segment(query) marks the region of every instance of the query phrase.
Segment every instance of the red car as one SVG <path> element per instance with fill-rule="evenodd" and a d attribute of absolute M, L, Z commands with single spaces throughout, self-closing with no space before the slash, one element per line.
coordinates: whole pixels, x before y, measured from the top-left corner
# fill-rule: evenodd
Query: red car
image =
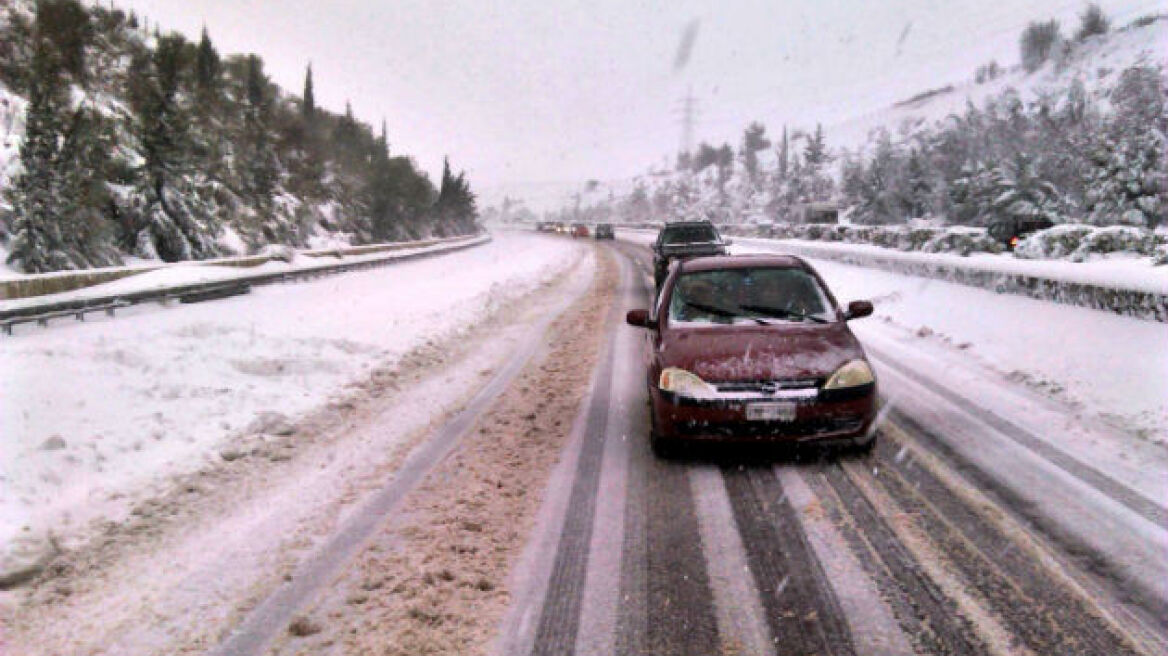
<path fill-rule="evenodd" d="M 631 310 L 626 323 L 647 329 L 647 380 L 652 406 L 652 447 L 661 456 L 683 441 L 788 442 L 827 442 L 868 449 L 874 445 L 877 402 L 876 379 L 862 348 L 845 322 L 872 314 L 872 303 L 858 300 L 841 309 L 818 274 L 803 260 L 789 255 L 703 257 L 685 261 L 669 272 L 653 310 Z"/>

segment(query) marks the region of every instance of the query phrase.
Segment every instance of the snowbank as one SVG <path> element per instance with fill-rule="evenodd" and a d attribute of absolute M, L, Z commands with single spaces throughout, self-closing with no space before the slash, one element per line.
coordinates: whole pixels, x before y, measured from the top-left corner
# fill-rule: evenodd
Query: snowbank
<path fill-rule="evenodd" d="M 952 388 L 1003 412 L 991 400 L 1001 390 L 1018 384 L 1068 405 L 1064 423 L 1055 428 L 1058 443 L 1091 432 L 1082 420 L 1101 421 L 1155 443 L 1168 444 L 1168 339 L 1162 324 L 1017 296 L 1005 296 L 989 291 L 941 281 L 926 281 L 896 273 L 862 268 L 827 260 L 811 260 L 841 302 L 864 298 L 873 300 L 876 310 L 874 317 L 849 324 L 867 346 L 893 340 L 933 367 L 922 369 L 932 377 L 952 383 Z"/>

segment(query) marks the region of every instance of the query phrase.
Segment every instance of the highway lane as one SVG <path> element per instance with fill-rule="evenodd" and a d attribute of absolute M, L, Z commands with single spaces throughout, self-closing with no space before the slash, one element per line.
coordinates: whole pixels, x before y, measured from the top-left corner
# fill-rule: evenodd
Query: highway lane
<path fill-rule="evenodd" d="M 926 405 L 919 384 L 884 352 L 875 362 L 886 393 L 918 399 L 897 405 L 886 417 L 877 450 L 864 457 L 817 449 L 703 449 L 676 460 L 660 460 L 649 452 L 642 332 L 616 325 L 564 462 L 549 484 L 549 497 L 561 499 L 529 542 L 522 586 L 494 651 L 501 654 L 1154 654 L 1168 647 L 1164 597 L 1154 576 L 1164 565 L 1163 500 L 1149 499 L 1115 481 L 1101 483 L 1086 466 L 1077 468 L 1040 453 L 1024 459 L 1009 449 L 970 456 L 967 439 L 979 439 L 990 446 L 1005 442 L 1000 425 L 967 419 L 968 411 L 938 390 Z M 614 247 L 625 259 L 616 315 L 651 302 L 646 249 L 619 241 Z M 1020 493 L 1010 469 L 986 465 L 996 458 L 1013 459 L 1048 479 Z M 1069 507 L 1087 517 L 1073 531 L 1058 517 Z"/>

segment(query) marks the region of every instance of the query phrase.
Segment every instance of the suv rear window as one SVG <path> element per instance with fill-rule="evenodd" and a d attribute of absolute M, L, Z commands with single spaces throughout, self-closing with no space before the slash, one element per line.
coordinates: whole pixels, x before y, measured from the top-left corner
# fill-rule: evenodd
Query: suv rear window
<path fill-rule="evenodd" d="M 699 224 L 697 225 L 671 226 L 666 228 L 662 237 L 662 243 L 669 244 L 711 242 L 715 242 L 719 240 L 717 233 L 712 226 Z"/>

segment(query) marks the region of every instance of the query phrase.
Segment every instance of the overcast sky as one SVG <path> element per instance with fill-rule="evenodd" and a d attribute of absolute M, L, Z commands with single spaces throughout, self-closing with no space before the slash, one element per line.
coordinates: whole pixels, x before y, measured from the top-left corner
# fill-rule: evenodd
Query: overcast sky
<path fill-rule="evenodd" d="M 681 137 L 679 107 L 688 88 L 697 99 L 696 140 L 736 143 L 749 120 L 762 120 L 773 132 L 782 124 L 829 123 L 971 75 L 976 67 L 994 57 L 1004 65 L 1016 64 L 1018 35 L 1028 20 L 1058 17 L 1065 33 L 1072 32 L 1085 1 L 1033 0 L 1008 4 L 984 0 L 725 0 L 721 2 L 614 0 L 493 2 L 485 0 L 117 0 L 162 26 L 196 38 L 204 23 L 221 53 L 256 52 L 264 58 L 270 76 L 297 95 L 302 89 L 304 66 L 312 60 L 317 103 L 339 112 L 348 98 L 357 116 L 375 125 L 385 118 L 392 150 L 411 155 L 436 179 L 444 154 L 481 189 L 524 182 L 619 178 L 637 174 L 677 150 Z M 1099 0 L 1117 26 L 1145 13 L 1168 11 L 1168 0 Z M 673 68 L 683 33 L 696 20 L 698 26 L 688 64 L 680 71 Z"/>

